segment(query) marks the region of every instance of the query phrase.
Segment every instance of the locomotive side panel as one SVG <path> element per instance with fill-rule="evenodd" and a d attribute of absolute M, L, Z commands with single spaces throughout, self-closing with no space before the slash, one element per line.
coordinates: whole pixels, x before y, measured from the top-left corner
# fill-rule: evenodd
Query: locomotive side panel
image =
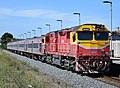
<path fill-rule="evenodd" d="M 58 32 L 58 53 L 59 55 L 68 56 L 70 55 L 70 30 L 66 29 L 65 30 Z"/>
<path fill-rule="evenodd" d="M 48 54 L 56 54 L 64 56 L 68 55 L 69 57 L 70 51 L 70 32 L 67 30 L 63 30 L 65 31 L 57 31 L 49 33 L 46 35 L 46 41 L 45 45 L 46 43 L 46 48 L 45 52 Z"/>

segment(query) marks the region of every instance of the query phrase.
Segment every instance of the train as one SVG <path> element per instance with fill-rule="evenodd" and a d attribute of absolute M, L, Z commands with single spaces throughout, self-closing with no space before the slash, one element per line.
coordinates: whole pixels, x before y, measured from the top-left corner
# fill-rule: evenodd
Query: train
<path fill-rule="evenodd" d="M 81 25 L 72 27 L 59 30 L 50 32 L 46 34 L 36 38 L 33 38 L 25 39 L 13 42 L 9 42 L 7 45 L 7 49 L 21 55 L 24 55 L 31 58 L 40 60 L 50 64 L 56 65 L 69 70 L 75 71 L 79 73 L 89 73 L 87 74 L 94 73 L 105 73 L 109 71 L 110 67 L 111 60 L 110 57 L 110 38 L 109 34 L 110 34 L 109 30 L 102 24 L 83 24 Z"/>

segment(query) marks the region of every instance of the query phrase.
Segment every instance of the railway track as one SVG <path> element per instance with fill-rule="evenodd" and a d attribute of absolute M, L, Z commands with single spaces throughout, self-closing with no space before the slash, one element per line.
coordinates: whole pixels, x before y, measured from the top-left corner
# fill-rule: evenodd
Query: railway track
<path fill-rule="evenodd" d="M 112 77 L 108 76 L 104 76 L 102 77 L 98 77 L 94 79 L 107 83 L 108 84 L 110 84 L 116 86 L 120 88 L 120 78 L 118 77 Z"/>
<path fill-rule="evenodd" d="M 106 74 L 100 74 L 94 75 L 90 75 L 88 76 L 92 78 L 103 82 L 109 84 L 116 86 L 119 88 L 120 88 L 120 64 L 118 64 L 112 63 L 110 69 L 110 71 Z"/>

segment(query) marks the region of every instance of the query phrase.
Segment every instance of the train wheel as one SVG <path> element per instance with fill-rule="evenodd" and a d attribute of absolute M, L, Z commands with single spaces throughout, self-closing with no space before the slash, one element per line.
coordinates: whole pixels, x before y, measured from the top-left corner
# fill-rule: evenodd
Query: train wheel
<path fill-rule="evenodd" d="M 68 70 L 70 70 L 70 61 L 66 59 L 64 61 L 64 67 Z"/>
<path fill-rule="evenodd" d="M 77 62 L 79 61 L 76 61 L 75 66 L 75 71 L 79 73 L 83 73 L 84 69 L 82 65 Z"/>
<path fill-rule="evenodd" d="M 40 60 L 43 62 L 45 62 L 45 56 L 42 56 L 42 58 Z"/>
<path fill-rule="evenodd" d="M 43 56 L 38 56 L 38 60 L 40 61 L 42 57 Z"/>

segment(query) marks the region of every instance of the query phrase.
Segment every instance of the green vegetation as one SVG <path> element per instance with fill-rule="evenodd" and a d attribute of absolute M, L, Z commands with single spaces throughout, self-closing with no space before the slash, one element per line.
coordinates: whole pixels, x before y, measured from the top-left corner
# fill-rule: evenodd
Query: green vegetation
<path fill-rule="evenodd" d="M 4 49 L 8 48 L 7 47 L 7 43 L 12 41 L 13 39 L 13 35 L 9 33 L 4 33 L 1 38 L 0 44 L 1 43 L 0 47 Z"/>
<path fill-rule="evenodd" d="M 8 42 L 12 42 L 20 40 L 23 40 L 21 39 L 13 38 L 13 35 L 7 32 L 5 33 L 4 33 L 0 39 L 0 44 L 1 42 L 0 47 L 0 48 L 5 49 L 7 49 L 7 44 Z"/>
<path fill-rule="evenodd" d="M 57 82 L 56 82 L 54 78 L 47 75 L 39 72 L 39 69 L 35 68 L 30 68 L 32 67 L 28 66 L 26 62 L 21 62 L 17 60 L 13 57 L 4 53 L 0 52 L 0 88 L 70 88 L 68 87 L 72 88 L 70 86 L 64 83 L 62 83 L 58 82 L 58 79 Z"/>
<path fill-rule="evenodd" d="M 33 88 L 45 88 L 45 81 L 41 79 L 41 78 L 38 73 L 39 71 L 33 69 L 28 66 L 26 66 L 26 63 L 22 62 L 18 62 L 15 58 L 5 54 L 1 53 L 0 54 L 0 88 L 29 88 L 30 84 L 32 87 Z"/>

